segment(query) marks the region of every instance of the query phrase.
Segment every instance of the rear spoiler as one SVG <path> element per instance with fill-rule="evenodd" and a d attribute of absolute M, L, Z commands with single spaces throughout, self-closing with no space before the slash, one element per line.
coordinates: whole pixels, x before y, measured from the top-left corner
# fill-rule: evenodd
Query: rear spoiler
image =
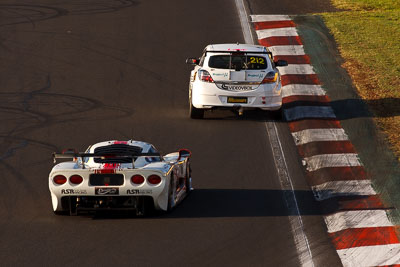
<path fill-rule="evenodd" d="M 81 158 L 82 162 L 82 166 L 84 169 L 84 165 L 83 162 L 84 162 L 83 158 L 90 157 L 103 159 L 116 158 L 114 159 L 122 158 L 120 159 L 127 158 L 132 158 L 132 164 L 134 168 L 134 159 L 140 156 L 156 157 L 160 157 L 161 159 L 161 154 L 157 152 L 158 153 L 141 153 L 143 152 L 137 153 L 114 153 L 116 154 L 108 153 L 93 153 L 77 152 L 69 150 L 68 151 L 60 153 L 58 153 L 54 152 L 52 156 L 53 156 L 53 162 L 56 163 L 58 158 L 59 159 L 68 159 Z"/>
<path fill-rule="evenodd" d="M 241 54 L 268 54 L 272 59 L 273 57 L 272 52 L 268 51 L 244 51 L 240 50 L 224 51 L 212 51 L 206 50 L 205 53 L 221 53 L 236 54 L 234 53 Z"/>

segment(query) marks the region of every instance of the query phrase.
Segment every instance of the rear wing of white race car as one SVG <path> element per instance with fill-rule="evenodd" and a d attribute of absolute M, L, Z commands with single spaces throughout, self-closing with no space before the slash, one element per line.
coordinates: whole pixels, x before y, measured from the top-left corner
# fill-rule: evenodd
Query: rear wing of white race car
<path fill-rule="evenodd" d="M 53 162 L 56 163 L 58 159 L 74 159 L 81 158 L 82 168 L 85 168 L 84 163 L 84 158 L 93 157 L 96 163 L 132 163 L 134 168 L 134 162 L 137 158 L 141 156 L 154 157 L 159 157 L 162 161 L 162 157 L 159 152 L 154 152 L 144 153 L 139 150 L 135 151 L 124 152 L 112 153 L 93 153 L 77 152 L 73 150 L 69 149 L 60 153 L 53 152 Z"/>

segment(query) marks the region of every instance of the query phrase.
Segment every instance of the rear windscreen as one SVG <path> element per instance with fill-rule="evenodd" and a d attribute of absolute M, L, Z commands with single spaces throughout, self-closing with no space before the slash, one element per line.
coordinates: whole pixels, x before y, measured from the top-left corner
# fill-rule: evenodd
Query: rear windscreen
<path fill-rule="evenodd" d="M 268 66 L 265 57 L 258 56 L 242 55 L 218 55 L 214 56 L 211 56 L 208 64 L 210 68 L 223 69 L 247 69 L 251 70 L 266 69 Z"/>

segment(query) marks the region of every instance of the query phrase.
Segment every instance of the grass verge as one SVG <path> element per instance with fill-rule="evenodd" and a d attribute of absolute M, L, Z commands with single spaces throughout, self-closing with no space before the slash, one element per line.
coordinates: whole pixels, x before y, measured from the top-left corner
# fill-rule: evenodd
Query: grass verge
<path fill-rule="evenodd" d="M 351 76 L 360 96 L 367 102 L 378 126 L 386 135 L 399 161 L 400 161 L 400 1 L 384 0 L 332 0 L 333 5 L 343 11 L 321 14 L 325 23 L 335 38 L 345 62 L 343 66 Z"/>

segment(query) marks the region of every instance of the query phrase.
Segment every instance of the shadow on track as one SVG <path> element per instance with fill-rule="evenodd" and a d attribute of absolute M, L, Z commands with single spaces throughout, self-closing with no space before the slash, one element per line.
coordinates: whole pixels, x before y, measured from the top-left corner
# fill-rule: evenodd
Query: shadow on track
<path fill-rule="evenodd" d="M 343 120 L 354 118 L 367 117 L 391 117 L 400 115 L 400 98 L 383 98 L 381 99 L 372 100 L 352 99 L 348 99 L 332 101 L 331 104 L 332 108 L 333 108 L 338 119 Z M 375 115 L 370 112 L 368 107 L 370 107 L 375 111 Z"/>
<path fill-rule="evenodd" d="M 285 109 L 297 106 L 331 106 L 338 120 L 344 120 L 356 118 L 381 117 L 391 117 L 400 115 L 400 98 L 386 98 L 370 100 L 366 100 L 354 98 L 348 99 L 335 100 L 330 102 L 304 101 L 295 101 L 285 104 L 284 107 Z M 375 114 L 370 111 L 370 107 L 374 110 Z"/>
<path fill-rule="evenodd" d="M 276 112 L 259 110 L 255 109 L 256 110 L 248 110 L 244 111 L 243 115 L 238 115 L 235 111 L 227 110 L 220 110 L 206 111 L 204 121 L 210 120 L 214 120 L 216 121 L 220 120 L 222 121 L 231 120 L 256 121 L 260 122 L 271 121 L 280 121 L 283 119 Z"/>
<path fill-rule="evenodd" d="M 179 205 L 172 212 L 164 214 L 159 214 L 146 218 L 156 219 L 193 218 L 209 218 L 232 217 L 253 217 L 284 216 L 297 215 L 294 211 L 287 208 L 285 201 L 285 194 L 291 194 L 291 191 L 279 190 L 236 189 L 196 189 Z M 320 208 L 314 199 L 311 191 L 297 190 L 295 192 L 301 215 L 321 215 Z M 125 219 L 134 218 L 136 217 L 127 213 L 117 212 L 104 212 L 95 214 L 92 218 L 95 220 L 114 219 Z"/>

